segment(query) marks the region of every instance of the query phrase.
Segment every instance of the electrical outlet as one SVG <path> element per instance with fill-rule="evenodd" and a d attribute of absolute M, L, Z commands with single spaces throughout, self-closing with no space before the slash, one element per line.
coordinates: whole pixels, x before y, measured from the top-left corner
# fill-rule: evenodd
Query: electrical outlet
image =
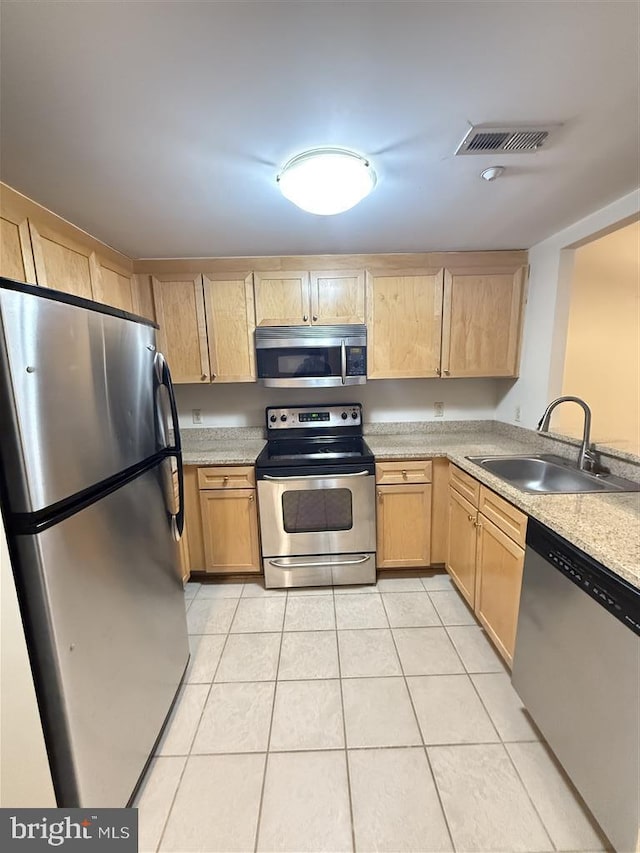
<path fill-rule="evenodd" d="M 521 409 L 520 405 L 515 406 L 514 416 L 515 422 L 520 422 L 521 418 Z"/>
<path fill-rule="evenodd" d="M 192 422 L 195 424 L 202 424 L 202 413 L 201 409 L 192 409 Z"/>
<path fill-rule="evenodd" d="M 434 402 L 434 417 L 439 418 L 444 417 L 444 402 Z"/>

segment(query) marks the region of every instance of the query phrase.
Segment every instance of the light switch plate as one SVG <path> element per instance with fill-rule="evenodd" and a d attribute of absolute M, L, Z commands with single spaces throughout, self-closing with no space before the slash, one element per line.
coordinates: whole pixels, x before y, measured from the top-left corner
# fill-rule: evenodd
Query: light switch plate
<path fill-rule="evenodd" d="M 202 424 L 202 413 L 201 409 L 192 409 L 192 422 L 195 424 Z"/>
<path fill-rule="evenodd" d="M 434 402 L 434 418 L 440 418 L 444 417 L 444 402 Z"/>

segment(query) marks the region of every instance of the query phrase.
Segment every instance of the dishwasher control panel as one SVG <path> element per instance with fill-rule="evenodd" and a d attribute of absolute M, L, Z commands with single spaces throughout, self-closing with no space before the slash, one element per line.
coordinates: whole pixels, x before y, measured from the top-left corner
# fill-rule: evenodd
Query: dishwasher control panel
<path fill-rule="evenodd" d="M 619 620 L 640 636 L 640 590 L 636 589 L 592 558 L 577 549 L 540 524 L 530 518 L 527 534 L 527 546 L 532 548 Z"/>

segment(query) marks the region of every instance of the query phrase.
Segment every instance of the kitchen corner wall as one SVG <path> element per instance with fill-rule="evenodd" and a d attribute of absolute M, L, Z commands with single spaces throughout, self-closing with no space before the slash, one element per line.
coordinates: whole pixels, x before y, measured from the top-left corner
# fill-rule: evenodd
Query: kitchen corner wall
<path fill-rule="evenodd" d="M 597 236 L 604 235 L 633 220 L 640 211 L 640 190 L 636 190 L 557 233 L 529 250 L 530 271 L 523 337 L 519 380 L 497 380 L 498 400 L 494 418 L 509 423 L 516 423 L 516 409 L 520 412 L 520 426 L 534 428 L 549 401 L 561 394 L 569 315 L 570 291 L 575 249 Z"/>
<path fill-rule="evenodd" d="M 496 379 L 405 379 L 401 380 L 375 380 L 361 386 L 327 389 L 288 389 L 266 388 L 258 384 L 182 385 L 175 386 L 181 428 L 186 429 L 198 426 L 192 422 L 192 409 L 201 409 L 203 427 L 264 426 L 265 406 L 359 402 L 363 405 L 366 422 L 386 422 L 434 420 L 434 402 L 444 402 L 444 420 L 465 420 L 494 419 L 498 389 Z"/>

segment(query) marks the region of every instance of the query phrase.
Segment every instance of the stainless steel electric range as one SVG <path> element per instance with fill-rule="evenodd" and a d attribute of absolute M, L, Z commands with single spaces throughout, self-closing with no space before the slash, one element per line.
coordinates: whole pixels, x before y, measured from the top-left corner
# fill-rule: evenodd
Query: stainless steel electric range
<path fill-rule="evenodd" d="M 270 407 L 266 409 L 267 444 L 256 461 L 264 575 L 266 588 L 373 583 L 376 579 L 375 550 L 375 468 L 373 455 L 362 436 L 362 408 L 359 403 L 323 406 L 309 405 L 285 408 Z"/>

